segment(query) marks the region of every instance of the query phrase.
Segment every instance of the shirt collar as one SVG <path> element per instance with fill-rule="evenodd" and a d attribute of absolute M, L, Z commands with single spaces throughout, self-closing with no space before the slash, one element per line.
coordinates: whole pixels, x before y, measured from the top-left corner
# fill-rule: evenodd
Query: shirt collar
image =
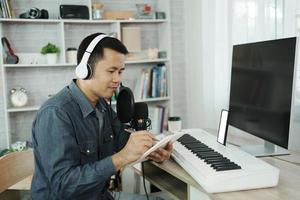
<path fill-rule="evenodd" d="M 88 116 L 91 113 L 95 111 L 95 109 L 91 103 L 89 101 L 85 95 L 76 84 L 76 79 L 73 79 L 69 85 L 68 87 L 72 96 L 78 104 L 84 117 L 84 118 Z M 96 106 L 99 111 L 104 112 L 106 111 L 105 100 L 102 98 L 100 98 L 99 101 Z"/>

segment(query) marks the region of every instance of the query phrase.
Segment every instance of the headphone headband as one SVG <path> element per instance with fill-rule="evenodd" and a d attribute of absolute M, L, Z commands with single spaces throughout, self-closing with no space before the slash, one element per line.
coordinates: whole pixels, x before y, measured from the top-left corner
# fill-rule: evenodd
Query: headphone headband
<path fill-rule="evenodd" d="M 110 37 L 104 34 L 102 34 L 97 36 L 91 41 L 91 42 L 88 46 L 84 53 L 82 58 L 79 64 L 76 68 L 76 70 L 75 72 L 77 77 L 81 79 L 87 79 L 91 73 L 89 70 L 91 70 L 89 66 L 88 65 L 88 61 L 91 54 L 94 49 L 99 42 L 106 37 Z"/>

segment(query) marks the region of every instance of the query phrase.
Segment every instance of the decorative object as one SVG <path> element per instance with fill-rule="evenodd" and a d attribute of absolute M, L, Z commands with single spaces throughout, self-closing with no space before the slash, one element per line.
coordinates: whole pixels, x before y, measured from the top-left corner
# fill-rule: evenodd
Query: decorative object
<path fill-rule="evenodd" d="M 137 15 L 136 18 L 141 19 L 153 19 L 153 15 L 152 8 L 149 4 L 136 4 L 137 11 Z"/>
<path fill-rule="evenodd" d="M 14 151 L 22 151 L 26 149 L 27 149 L 27 142 L 25 141 L 21 142 L 23 141 L 18 141 L 12 144 L 11 145 L 11 149 Z"/>
<path fill-rule="evenodd" d="M 166 19 L 166 15 L 165 12 L 155 12 L 155 18 L 158 19 Z"/>
<path fill-rule="evenodd" d="M 170 132 L 177 131 L 181 131 L 182 121 L 181 123 L 181 118 L 178 116 L 172 116 L 174 117 L 169 117 L 168 120 L 168 129 Z"/>
<path fill-rule="evenodd" d="M 48 43 L 48 44 L 43 47 L 42 48 L 41 53 L 44 55 L 46 55 L 47 64 L 56 64 L 57 62 L 57 58 L 58 54 L 60 51 L 58 47 L 53 44 L 49 42 Z"/>
<path fill-rule="evenodd" d="M 140 27 L 135 27 L 129 26 L 131 27 L 122 27 L 122 41 L 123 43 L 127 48 L 129 52 L 140 52 L 141 50 L 141 31 Z"/>
<path fill-rule="evenodd" d="M 7 38 L 6 37 L 2 37 L 1 40 L 5 54 L 4 57 L 4 63 L 11 64 L 16 64 L 20 61 L 19 60 L 18 56 L 16 56 L 12 48 L 11 47 L 9 42 Z"/>
<path fill-rule="evenodd" d="M 102 3 L 98 2 L 93 2 L 92 7 L 92 16 L 94 20 L 98 20 L 103 18 L 103 7 L 104 7 Z"/>
<path fill-rule="evenodd" d="M 157 59 L 158 57 L 158 49 L 156 48 L 149 48 L 147 54 L 149 59 Z"/>
<path fill-rule="evenodd" d="M 167 58 L 167 52 L 165 51 L 159 51 L 158 54 L 158 58 Z"/>
<path fill-rule="evenodd" d="M 67 48 L 66 53 L 66 59 L 67 63 L 69 63 L 76 64 L 77 62 L 77 48 Z"/>
<path fill-rule="evenodd" d="M 0 151 L 0 157 L 6 155 L 10 153 L 24 151 L 28 149 L 28 148 L 32 148 L 32 142 L 26 141 L 18 141 L 16 142 L 12 144 L 11 143 L 11 148 L 4 149 Z"/>
<path fill-rule="evenodd" d="M 133 11 L 104 11 L 103 16 L 104 19 L 114 20 L 127 19 L 131 19 L 135 16 L 134 15 Z"/>
<path fill-rule="evenodd" d="M 63 19 L 89 19 L 89 8 L 87 6 L 83 5 L 60 5 L 59 8 L 60 13 L 60 17 Z"/>
<path fill-rule="evenodd" d="M 10 93 L 10 97 L 11 103 L 14 107 L 21 107 L 26 105 L 28 101 L 28 98 L 26 89 L 25 89 L 21 87 L 22 88 L 15 88 L 11 89 Z"/>
<path fill-rule="evenodd" d="M 45 64 L 46 60 L 45 62 L 45 56 L 44 56 L 40 53 L 16 53 L 16 54 L 19 58 L 19 63 L 17 64 Z"/>
<path fill-rule="evenodd" d="M 30 19 L 48 19 L 49 17 L 49 12 L 47 10 L 43 9 L 41 9 L 41 10 L 35 7 L 30 8 L 27 12 L 22 13 L 18 16 L 21 18 Z"/>

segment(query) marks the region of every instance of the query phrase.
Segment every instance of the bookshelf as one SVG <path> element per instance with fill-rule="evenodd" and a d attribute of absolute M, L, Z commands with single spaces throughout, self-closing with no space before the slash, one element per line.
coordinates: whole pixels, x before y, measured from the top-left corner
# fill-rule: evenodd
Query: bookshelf
<path fill-rule="evenodd" d="M 151 59 L 143 57 L 137 60 L 127 60 L 123 80 L 124 85 L 129 86 L 133 91 L 137 79 L 142 69 L 148 69 L 158 64 L 162 63 L 166 66 L 167 72 L 167 93 L 164 97 L 147 98 L 136 98 L 136 102 L 147 102 L 148 105 L 154 107 L 159 106 L 170 107 L 172 98 L 170 86 L 172 85 L 171 68 L 172 64 L 171 59 L 170 14 L 169 16 L 170 0 L 151 0 L 146 3 L 152 5 L 154 10 L 166 12 L 166 19 L 143 19 L 121 20 L 92 20 L 90 12 L 90 20 L 73 20 L 59 19 L 59 4 L 74 4 L 87 5 L 91 11 L 92 0 L 83 1 L 79 0 L 49 1 L 51 0 L 33 0 L 20 1 L 12 0 L 11 4 L 14 9 L 16 16 L 32 7 L 45 8 L 49 11 L 49 19 L 26 19 L 0 18 L 0 31 L 1 37 L 7 37 L 15 53 L 39 53 L 42 46 L 49 42 L 53 43 L 60 48 L 61 52 L 58 59 L 58 63 L 50 65 L 45 63 L 35 64 L 6 64 L 3 59 L 0 59 L 0 108 L 3 112 L 0 112 L 0 126 L 0 149 L 6 148 L 12 143 L 19 141 L 31 140 L 31 125 L 37 111 L 43 102 L 47 100 L 49 95 L 53 95 L 70 83 L 71 79 L 75 77 L 74 70 L 76 65 L 72 63 L 67 63 L 66 56 L 66 49 L 70 47 L 78 48 L 79 44 L 83 38 L 90 34 L 97 32 L 103 32 L 108 34 L 115 33 L 116 37 L 122 40 L 121 35 L 122 27 L 127 26 L 137 26 L 141 28 L 142 38 L 142 50 L 146 51 L 149 48 L 156 48 L 167 53 L 167 57 Z M 28 102 L 26 106 L 18 108 L 12 106 L 10 102 L 9 92 L 13 88 L 22 86 L 28 91 Z M 103 0 L 104 8 L 112 10 L 135 10 L 135 4 L 141 2 L 137 0 L 132 1 L 126 0 L 121 5 L 116 2 L 107 0 Z M 4 57 L 2 44 L 0 50 L 0 58 Z"/>

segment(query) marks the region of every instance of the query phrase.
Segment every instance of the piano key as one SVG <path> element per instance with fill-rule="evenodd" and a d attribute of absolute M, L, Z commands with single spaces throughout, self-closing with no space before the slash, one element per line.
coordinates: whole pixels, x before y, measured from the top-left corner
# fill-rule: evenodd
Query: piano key
<path fill-rule="evenodd" d="M 195 148 L 199 147 L 197 148 L 202 147 L 208 148 L 208 146 L 198 143 L 195 143 L 191 144 L 182 144 L 185 146 L 189 149 Z"/>
<path fill-rule="evenodd" d="M 217 163 L 211 164 L 211 167 L 216 168 L 224 166 L 226 166 L 237 165 L 235 163 L 231 162 L 219 162 L 221 163 Z"/>
<path fill-rule="evenodd" d="M 195 154 L 199 153 L 212 152 L 216 152 L 212 149 L 194 149 L 196 150 L 191 150 L 193 154 L 194 153 Z"/>
<path fill-rule="evenodd" d="M 225 167 L 220 167 L 215 170 L 217 171 L 221 171 L 232 170 L 241 169 L 241 167 L 239 166 L 223 166 Z"/>
<path fill-rule="evenodd" d="M 207 158 L 203 161 L 206 162 L 208 164 L 213 164 L 225 162 L 231 162 L 231 161 L 227 159 L 227 160 L 222 158 L 218 158 L 220 159 L 213 157 L 211 158 Z"/>

